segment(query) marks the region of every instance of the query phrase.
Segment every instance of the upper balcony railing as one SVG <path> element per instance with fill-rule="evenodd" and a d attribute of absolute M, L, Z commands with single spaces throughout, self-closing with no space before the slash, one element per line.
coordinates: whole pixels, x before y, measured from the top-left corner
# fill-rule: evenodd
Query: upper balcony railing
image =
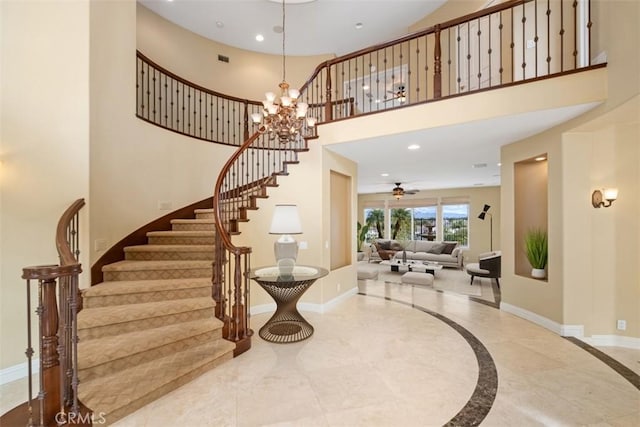
<path fill-rule="evenodd" d="M 590 0 L 513 0 L 429 28 L 396 40 L 330 60 L 318 66 L 313 75 L 302 88 L 304 101 L 311 105 L 310 114 L 317 117 L 320 123 L 388 110 L 530 81 L 536 79 L 568 73 L 591 66 L 590 42 L 592 29 Z"/>
<path fill-rule="evenodd" d="M 511 0 L 466 16 L 448 21 L 393 41 L 358 51 L 320 64 L 301 89 L 302 99 L 310 105 L 309 114 L 322 123 L 399 108 L 560 75 L 591 67 L 591 38 L 592 28 L 590 0 Z M 249 115 L 262 110 L 261 102 L 237 98 L 207 89 L 180 78 L 138 53 L 137 68 L 137 115 L 142 119 L 182 134 L 214 142 L 240 146 L 254 132 Z"/>

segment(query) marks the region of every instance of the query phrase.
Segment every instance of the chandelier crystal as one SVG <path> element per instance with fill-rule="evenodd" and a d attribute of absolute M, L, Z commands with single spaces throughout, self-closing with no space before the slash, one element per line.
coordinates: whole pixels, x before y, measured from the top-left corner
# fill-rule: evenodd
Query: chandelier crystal
<path fill-rule="evenodd" d="M 298 137 L 306 121 L 307 127 L 314 127 L 317 120 L 313 117 L 307 117 L 308 104 L 304 102 L 298 102 L 298 98 L 300 94 L 299 90 L 295 89 L 291 89 L 286 80 L 285 27 L 285 0 L 282 0 L 282 43 L 283 77 L 282 81 L 279 85 L 281 91 L 279 101 L 276 101 L 276 95 L 272 92 L 267 92 L 263 104 L 263 109 L 261 113 L 253 113 L 251 116 L 253 123 L 258 126 L 258 132 L 262 134 L 268 133 L 270 141 L 276 139 L 282 144 L 294 142 Z"/>

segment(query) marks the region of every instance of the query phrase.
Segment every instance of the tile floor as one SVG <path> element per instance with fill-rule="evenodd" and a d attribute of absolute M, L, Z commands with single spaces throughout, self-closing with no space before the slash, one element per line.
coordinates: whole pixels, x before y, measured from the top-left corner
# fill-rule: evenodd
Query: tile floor
<path fill-rule="evenodd" d="M 117 427 L 144 426 L 443 426 L 463 411 L 485 413 L 480 421 L 482 426 L 640 426 L 640 390 L 599 360 L 571 342 L 529 322 L 463 296 L 436 292 L 427 288 L 368 281 L 360 284 L 363 295 L 355 295 L 324 314 L 302 312 L 315 328 L 315 334 L 308 340 L 293 344 L 270 344 L 255 336 L 251 350 L 115 423 Z M 481 373 L 474 348 L 452 325 L 462 327 L 487 350 L 497 374 L 497 390 L 492 401 L 474 401 L 476 391 L 488 380 Z M 2 413 L 24 400 L 25 380 L 0 386 Z M 640 351 L 617 348 L 601 348 L 636 373 L 640 373 Z M 252 327 L 257 331 L 270 315 L 265 314 L 252 317 Z"/>

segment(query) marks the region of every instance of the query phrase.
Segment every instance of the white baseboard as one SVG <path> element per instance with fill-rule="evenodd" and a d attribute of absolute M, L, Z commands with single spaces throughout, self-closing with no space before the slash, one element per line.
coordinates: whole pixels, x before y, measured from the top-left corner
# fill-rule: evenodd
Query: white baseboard
<path fill-rule="evenodd" d="M 503 302 L 501 302 L 500 309 L 504 311 L 530 321 L 551 331 L 561 336 L 568 336 L 580 338 L 584 336 L 584 325 L 566 325 L 560 324 L 554 321 L 522 308 Z"/>
<path fill-rule="evenodd" d="M 1 385 L 21 379 L 27 377 L 28 373 L 28 366 L 27 362 L 25 362 L 20 364 L 11 366 L 0 370 L 0 385 Z M 32 361 L 32 373 L 35 374 L 39 372 L 39 359 L 35 357 Z"/>
<path fill-rule="evenodd" d="M 585 342 L 590 345 L 595 346 L 599 346 L 606 347 L 611 346 L 628 348 L 633 349 L 640 350 L 640 338 L 620 336 L 616 335 L 592 335 L 594 336 L 581 338 Z"/>
<path fill-rule="evenodd" d="M 354 287 L 339 295 L 326 303 L 322 304 L 299 302 L 297 306 L 300 311 L 314 312 L 319 313 L 324 313 L 339 303 L 358 293 L 358 287 Z M 250 307 L 250 314 L 255 315 L 276 311 L 276 303 L 268 303 L 266 304 L 258 305 Z"/>

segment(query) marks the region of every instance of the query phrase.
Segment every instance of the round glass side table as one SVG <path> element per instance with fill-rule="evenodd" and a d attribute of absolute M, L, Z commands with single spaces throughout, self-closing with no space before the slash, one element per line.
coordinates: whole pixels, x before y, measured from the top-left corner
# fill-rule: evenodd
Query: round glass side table
<path fill-rule="evenodd" d="M 307 266 L 295 266 L 291 274 L 284 275 L 280 274 L 280 270 L 276 266 L 251 269 L 249 278 L 257 282 L 274 300 L 277 307 L 275 313 L 259 330 L 259 336 L 267 341 L 277 343 L 291 343 L 301 341 L 311 336 L 314 331 L 313 326 L 306 321 L 297 309 L 297 302 L 307 289 L 318 279 L 327 275 L 329 271 L 321 267 Z"/>

